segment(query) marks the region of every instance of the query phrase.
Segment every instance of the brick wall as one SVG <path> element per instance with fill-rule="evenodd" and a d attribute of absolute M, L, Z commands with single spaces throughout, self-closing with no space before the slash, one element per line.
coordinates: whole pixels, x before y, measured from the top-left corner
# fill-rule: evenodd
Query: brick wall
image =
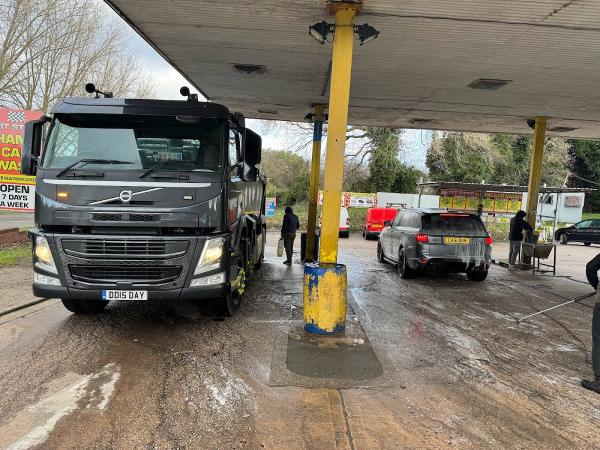
<path fill-rule="evenodd" d="M 17 228 L 12 228 L 10 229 L 0 230 L 0 247 L 3 247 L 18 244 L 23 244 L 29 242 L 29 239 L 26 231 L 21 231 Z"/>

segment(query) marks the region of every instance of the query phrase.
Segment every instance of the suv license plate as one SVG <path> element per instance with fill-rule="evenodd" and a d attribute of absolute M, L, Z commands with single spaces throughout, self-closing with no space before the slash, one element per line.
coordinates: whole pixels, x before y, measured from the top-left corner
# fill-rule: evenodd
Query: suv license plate
<path fill-rule="evenodd" d="M 447 244 L 469 244 L 470 242 L 470 238 L 460 237 L 445 237 L 444 239 L 444 243 Z"/>
<path fill-rule="evenodd" d="M 102 300 L 113 300 L 136 301 L 144 301 L 148 299 L 148 291 L 138 291 L 116 290 L 102 290 Z"/>

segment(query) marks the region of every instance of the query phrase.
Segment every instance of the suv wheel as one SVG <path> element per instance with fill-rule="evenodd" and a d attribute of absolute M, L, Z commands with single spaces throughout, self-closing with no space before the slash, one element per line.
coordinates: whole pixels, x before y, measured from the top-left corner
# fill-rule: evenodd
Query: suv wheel
<path fill-rule="evenodd" d="M 468 270 L 466 273 L 468 279 L 472 281 L 476 281 L 479 282 L 483 281 L 487 278 L 488 272 L 487 270 Z"/>
<path fill-rule="evenodd" d="M 71 312 L 75 314 L 95 314 L 99 313 L 106 307 L 109 302 L 108 301 L 92 300 L 66 299 L 61 299 L 64 307 Z"/>
<path fill-rule="evenodd" d="M 377 258 L 380 262 L 385 263 L 386 263 L 385 255 L 384 254 L 381 244 L 381 242 L 378 242 L 377 251 Z"/>
<path fill-rule="evenodd" d="M 402 279 L 408 279 L 416 277 L 416 271 L 410 268 L 408 262 L 405 252 L 403 248 L 399 249 L 398 262 L 398 272 Z"/>
<path fill-rule="evenodd" d="M 568 240 L 566 233 L 562 233 L 559 237 L 559 242 L 564 245 L 567 244 Z"/>

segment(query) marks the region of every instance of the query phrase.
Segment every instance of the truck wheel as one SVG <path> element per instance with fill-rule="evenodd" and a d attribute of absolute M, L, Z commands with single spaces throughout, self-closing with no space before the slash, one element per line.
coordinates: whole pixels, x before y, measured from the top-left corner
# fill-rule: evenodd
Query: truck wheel
<path fill-rule="evenodd" d="M 476 281 L 479 282 L 483 281 L 487 278 L 488 272 L 487 270 L 468 270 L 466 273 L 468 279 L 472 281 Z"/>
<path fill-rule="evenodd" d="M 234 315 L 239 308 L 241 301 L 241 297 L 235 290 L 219 300 L 218 309 L 219 313 L 225 316 L 229 317 Z"/>
<path fill-rule="evenodd" d="M 107 301 L 81 300 L 77 299 L 61 299 L 64 307 L 71 312 L 75 314 L 95 314 L 99 313 L 106 307 L 109 302 Z"/>
<path fill-rule="evenodd" d="M 256 269 L 260 268 L 264 259 L 264 253 L 266 238 L 266 233 L 264 229 L 263 229 L 261 233 L 262 233 L 262 244 L 261 253 L 257 261 L 253 264 Z"/>

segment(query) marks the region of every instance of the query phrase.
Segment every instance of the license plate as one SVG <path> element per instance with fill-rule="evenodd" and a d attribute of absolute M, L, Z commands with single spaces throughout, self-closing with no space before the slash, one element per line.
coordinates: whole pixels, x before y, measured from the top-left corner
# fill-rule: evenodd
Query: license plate
<path fill-rule="evenodd" d="M 102 290 L 102 300 L 113 300 L 136 301 L 143 301 L 148 299 L 148 291 L 116 290 Z"/>
<path fill-rule="evenodd" d="M 451 245 L 460 244 L 469 244 L 470 242 L 470 238 L 460 237 L 445 237 L 444 239 L 444 243 L 447 244 L 453 244 Z"/>

